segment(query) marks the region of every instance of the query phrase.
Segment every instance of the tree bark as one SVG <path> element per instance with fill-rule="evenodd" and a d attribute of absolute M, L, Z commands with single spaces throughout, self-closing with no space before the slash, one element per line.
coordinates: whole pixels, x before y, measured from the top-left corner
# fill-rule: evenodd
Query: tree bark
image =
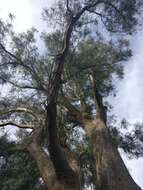
<path fill-rule="evenodd" d="M 96 172 L 96 188 L 99 190 L 141 190 L 141 189 L 134 181 L 130 175 L 117 149 L 114 144 L 113 145 L 112 139 L 107 128 L 105 124 L 102 120 L 98 119 L 94 121 L 86 122 L 85 127 L 85 129 L 91 141 L 93 150 L 93 155 L 95 160 Z"/>
<path fill-rule="evenodd" d="M 70 159 L 69 154 L 70 156 L 73 155 L 68 153 L 71 151 L 65 151 L 63 147 L 61 146 L 59 138 L 57 132 L 57 126 L 56 119 L 57 113 L 56 104 L 55 102 L 51 102 L 48 106 L 47 111 L 47 118 L 48 116 L 47 125 L 49 137 L 49 149 L 50 157 L 55 169 L 56 175 L 59 181 L 61 181 L 61 183 L 63 183 L 67 190 L 69 189 L 69 190 L 73 189 L 74 190 L 79 190 L 80 188 L 78 174 L 74 169 L 75 164 L 74 166 L 73 163 L 73 159 Z"/>
<path fill-rule="evenodd" d="M 105 106 L 104 106 L 101 94 L 98 91 L 94 75 L 92 77 L 92 82 L 93 86 L 95 103 L 96 109 L 96 116 L 95 120 L 87 121 L 87 120 L 84 122 L 85 130 L 90 140 L 92 145 L 93 155 L 95 160 L 96 172 L 96 188 L 99 190 L 141 190 L 141 189 L 134 181 L 130 175 L 117 149 L 112 140 L 112 138 L 109 131 L 107 127 L 106 121 L 107 117 L 106 112 L 107 111 Z"/>
<path fill-rule="evenodd" d="M 30 154 L 36 162 L 38 168 L 42 178 L 44 182 L 48 189 L 49 190 L 79 190 L 80 188 L 80 184 L 77 183 L 73 185 L 71 180 L 71 184 L 67 183 L 67 179 L 66 174 L 68 173 L 65 173 L 65 182 L 63 178 L 61 179 L 59 179 L 57 175 L 53 164 L 50 158 L 49 157 L 48 153 L 46 153 L 42 147 L 35 142 L 32 142 L 27 148 Z M 72 153 L 72 152 L 66 149 L 65 148 L 65 153 L 69 162 L 69 164 L 76 174 L 77 177 L 76 182 L 79 182 L 78 175 L 79 175 L 78 171 L 79 173 L 77 162 Z M 58 158 L 58 155 L 57 156 Z"/>
<path fill-rule="evenodd" d="M 49 153 L 44 150 L 42 146 L 42 143 L 45 138 L 45 136 L 47 137 L 46 133 L 45 135 L 45 130 L 47 126 L 42 127 L 42 123 L 41 126 L 36 126 L 34 130 L 30 140 L 28 144 L 27 149 L 35 161 L 39 170 L 41 176 L 44 182 L 48 189 L 49 190 L 80 190 L 80 187 L 78 183 L 78 179 L 76 171 L 74 169 L 75 164 L 71 164 L 73 159 L 69 158 L 69 153 L 67 155 L 67 151 L 64 152 L 64 147 L 62 150 L 61 147 L 57 141 L 58 141 L 56 131 L 53 130 L 56 129 L 54 125 L 52 129 L 50 132 L 51 137 L 50 138 L 50 142 Z M 52 123 L 50 122 L 50 124 L 54 124 Z M 72 151 L 71 153 L 70 155 L 72 155 Z M 55 134 L 52 133 L 55 132 Z M 70 148 L 69 151 L 70 153 Z"/>
<path fill-rule="evenodd" d="M 55 171 L 52 163 L 49 157 L 45 151 L 37 144 L 35 143 L 31 143 L 28 148 L 28 150 L 30 154 L 34 159 L 35 160 L 40 173 L 42 178 L 48 189 L 49 190 L 64 190 L 64 188 L 62 184 L 61 185 L 57 179 Z"/>
<path fill-rule="evenodd" d="M 65 107 L 69 110 L 70 114 L 74 117 L 75 121 L 79 121 L 80 124 L 85 131 L 91 142 L 93 152 L 93 156 L 95 161 L 95 169 L 96 175 L 95 179 L 96 183 L 96 189 L 99 190 L 141 190 L 141 189 L 134 181 L 130 175 L 117 149 L 117 148 L 112 141 L 112 138 L 106 124 L 106 108 L 103 104 L 102 100 L 102 96 L 98 93 L 97 89 L 93 89 L 96 90 L 95 96 L 96 112 L 96 118 L 94 119 L 91 117 L 86 117 L 82 116 L 82 113 L 73 106 L 70 102 L 65 99 L 64 104 Z"/>

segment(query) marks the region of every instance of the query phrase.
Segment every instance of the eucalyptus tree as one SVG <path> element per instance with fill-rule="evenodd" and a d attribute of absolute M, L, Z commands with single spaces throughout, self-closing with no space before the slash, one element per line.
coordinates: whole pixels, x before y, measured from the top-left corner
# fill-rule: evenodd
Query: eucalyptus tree
<path fill-rule="evenodd" d="M 118 145 L 123 148 L 121 144 L 126 142 L 121 140 L 116 145 L 112 138 L 112 135 L 115 139 L 114 133 L 112 133 L 112 129 L 110 126 L 111 124 L 109 119 L 111 114 L 107 115 L 107 111 L 111 111 L 110 108 L 109 102 L 105 101 L 104 102 L 102 97 L 106 98 L 110 93 L 115 93 L 113 78 L 122 77 L 123 72 L 122 67 L 121 61 L 128 59 L 130 55 L 130 50 L 126 46 L 121 50 L 120 42 L 118 47 L 113 47 L 112 44 L 107 44 L 100 41 L 96 42 L 92 39 L 81 43 L 78 52 L 77 51 L 78 56 L 74 56 L 74 62 L 70 64 L 65 77 L 68 78 L 67 83 L 63 83 L 63 90 L 61 98 L 61 101 L 63 96 L 64 106 L 67 110 L 67 114 L 70 115 L 71 122 L 75 124 L 80 126 L 85 132 L 88 137 L 91 144 L 93 155 L 95 161 L 96 175 L 96 188 L 102 189 L 106 189 L 113 188 L 119 189 L 123 188 L 128 189 L 137 188 L 135 183 L 129 174 L 119 154 L 117 149 Z M 122 45 L 125 43 L 127 46 L 125 40 Z M 129 135 L 130 137 L 132 139 L 132 135 Z M 70 72 L 73 70 L 75 72 Z M 118 137 L 116 140 L 120 138 Z"/>
<path fill-rule="evenodd" d="M 19 91 L 16 95 L 11 89 L 11 96 L 1 101 L 1 127 L 12 125 L 24 129 L 30 129 L 33 131 L 27 137 L 23 144 L 23 148 L 26 148 L 35 160 L 41 175 L 48 189 L 58 190 L 67 189 L 81 189 L 79 179 L 77 162 L 73 153 L 65 146 L 63 146 L 58 135 L 57 115 L 58 113 L 58 97 L 60 89 L 62 85 L 62 78 L 64 71 L 64 67 L 72 42 L 75 49 L 79 41 L 83 40 L 81 30 L 88 34 L 89 27 L 85 28 L 90 23 L 98 28 L 105 27 L 109 32 L 132 33 L 137 23 L 137 16 L 142 6 L 142 1 L 138 0 L 125 1 L 115 1 L 106 0 L 90 1 L 86 0 L 80 1 L 75 1 L 63 0 L 57 2 L 55 6 L 50 9 L 45 9 L 44 15 L 44 19 L 51 22 L 52 26 L 60 33 L 59 38 L 56 43 L 57 47 L 53 52 L 55 54 L 50 56 L 50 46 L 54 43 L 48 44 L 49 49 L 46 55 L 40 56 L 35 45 L 34 32 L 37 32 L 33 29 L 25 33 L 16 35 L 10 29 L 10 24 L 5 24 L 1 21 L 0 45 L 1 65 L 1 82 L 7 82 Z M 70 112 L 83 127 L 91 141 L 92 145 L 93 153 L 96 164 L 97 188 L 102 189 L 140 189 L 134 182 L 130 176 L 116 148 L 112 142 L 106 123 L 106 112 L 98 86 L 100 82 L 100 77 L 98 84 L 95 74 L 96 70 L 90 73 L 94 94 L 94 100 L 96 112 L 96 118 L 92 118 L 91 114 L 82 114 L 71 104 L 62 97 L 70 110 Z M 48 153 L 42 148 L 45 140 L 48 145 Z M 110 73 L 106 76 L 110 78 Z"/>

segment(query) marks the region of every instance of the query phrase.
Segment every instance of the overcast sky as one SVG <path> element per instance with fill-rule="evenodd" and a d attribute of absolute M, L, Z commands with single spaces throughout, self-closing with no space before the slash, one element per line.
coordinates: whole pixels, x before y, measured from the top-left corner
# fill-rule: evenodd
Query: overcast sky
<path fill-rule="evenodd" d="M 113 100 L 114 106 L 114 111 L 119 118 L 121 119 L 125 117 L 131 122 L 142 121 L 143 115 L 143 81 L 142 77 L 143 67 L 143 30 L 132 36 L 131 45 L 133 52 L 133 57 L 125 65 L 125 76 L 123 80 L 119 82 L 117 87 L 118 89 L 118 93 L 117 97 Z M 55 0 L 49 0 L 0 0 L 0 18 L 7 18 L 9 12 L 15 15 L 14 26 L 17 32 L 21 32 L 25 31 L 32 26 L 37 27 L 39 31 L 44 30 L 48 30 L 43 22 L 41 18 L 41 12 L 43 7 L 48 6 Z M 143 168 L 143 159 L 133 160 L 130 161 L 124 157 L 124 160 L 130 172 L 137 183 L 143 188 L 143 174 L 142 176 Z"/>
<path fill-rule="evenodd" d="M 113 100 L 114 110 L 115 113 L 120 119 L 125 118 L 130 122 L 134 123 L 137 122 L 143 122 L 143 70 L 143 30 L 141 30 L 134 34 L 131 41 L 131 47 L 133 52 L 133 56 L 130 59 L 125 65 L 125 74 L 124 79 L 119 82 L 117 87 L 118 91 L 117 97 Z M 129 160 L 124 157 L 124 160 L 130 172 L 137 183 L 143 188 L 143 158 L 142 158 L 135 160 Z"/>

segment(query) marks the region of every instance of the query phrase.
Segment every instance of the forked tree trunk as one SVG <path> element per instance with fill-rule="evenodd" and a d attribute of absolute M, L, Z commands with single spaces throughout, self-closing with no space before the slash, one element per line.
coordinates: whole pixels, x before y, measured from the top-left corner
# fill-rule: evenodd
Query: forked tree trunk
<path fill-rule="evenodd" d="M 85 129 L 91 141 L 93 150 L 93 155 L 95 160 L 96 170 L 96 186 L 97 190 L 141 190 L 141 189 L 134 181 L 130 175 L 117 149 L 114 145 L 112 141 L 112 139 L 107 128 L 105 124 L 101 119 L 98 118 L 94 121 L 89 121 L 85 123 Z"/>
<path fill-rule="evenodd" d="M 48 189 L 49 190 L 64 190 L 64 187 L 59 182 L 57 179 L 55 171 L 52 163 L 49 157 L 45 151 L 37 144 L 35 143 L 31 143 L 28 148 L 28 150 L 30 154 L 34 159 L 35 160 L 40 173 L 43 180 Z"/>
<path fill-rule="evenodd" d="M 106 110 L 107 112 L 105 105 L 104 107 L 102 96 L 98 91 L 94 71 L 91 77 L 94 93 L 94 97 L 96 109 L 96 116 L 95 120 L 87 121 L 84 122 L 85 130 L 87 134 L 88 135 L 92 145 L 93 155 L 95 160 L 96 172 L 96 186 L 97 190 L 141 190 L 141 189 L 134 181 L 130 175 L 117 149 L 117 148 L 112 141 L 112 138 L 107 127 L 106 121 L 107 119 Z"/>
<path fill-rule="evenodd" d="M 75 108 L 72 104 L 65 100 L 66 105 L 65 103 L 66 108 L 70 111 L 75 120 L 79 122 L 85 131 L 91 143 L 93 152 L 93 156 L 95 161 L 96 180 L 95 178 L 96 184 L 96 190 L 141 190 L 141 189 L 134 181 L 130 175 L 117 149 L 117 148 L 112 141 L 112 138 L 110 134 L 106 125 L 106 108 L 103 104 L 101 95 L 99 94 L 95 85 L 93 85 L 94 90 L 95 94 L 96 116 L 96 118 L 92 120 L 92 117 L 83 117 L 80 111 Z"/>
<path fill-rule="evenodd" d="M 28 150 L 31 156 L 33 157 L 36 162 L 38 168 L 42 178 L 44 182 L 47 187 L 48 190 L 78 190 L 80 189 L 79 184 L 75 185 L 73 184 L 67 185 L 67 183 L 64 183 L 63 179 L 61 180 L 58 179 L 55 171 L 54 166 L 48 155 L 43 149 L 43 148 L 36 143 L 34 143 L 36 142 L 32 143 L 28 146 Z M 73 157 L 72 156 L 67 159 L 70 161 L 70 165 L 74 170 L 76 173 L 77 169 L 76 163 Z M 65 179 L 66 181 L 66 177 L 65 175 Z M 70 154 L 72 154 L 71 152 Z M 68 154 L 67 156 L 69 156 Z M 58 155 L 57 156 L 58 158 Z M 78 179 L 77 180 L 78 182 Z"/>
<path fill-rule="evenodd" d="M 35 127 L 35 129 L 28 144 L 27 149 L 28 151 L 35 161 L 39 170 L 41 176 L 48 190 L 80 190 L 79 182 L 78 179 L 77 174 L 78 176 L 77 170 L 75 166 L 78 163 L 74 161 L 75 157 L 70 155 L 75 155 L 70 151 L 72 150 L 68 149 L 68 154 L 64 147 L 61 151 L 61 147 L 57 147 L 54 143 L 54 147 L 49 151 L 50 154 L 52 150 L 52 152 L 56 158 L 57 163 L 55 164 L 48 153 L 46 153 L 42 146 L 43 139 L 45 134 L 45 126 L 42 127 L 42 123 L 41 125 Z M 67 164 L 69 164 L 70 171 L 65 170 L 65 165 L 64 160 L 67 159 Z M 60 175 L 59 174 L 56 167 L 55 167 L 58 162 L 60 168 L 59 172 L 65 171 L 65 173 Z M 73 175 L 69 175 L 67 174 L 71 174 L 71 170 Z M 65 157 L 64 159 L 62 158 Z"/>

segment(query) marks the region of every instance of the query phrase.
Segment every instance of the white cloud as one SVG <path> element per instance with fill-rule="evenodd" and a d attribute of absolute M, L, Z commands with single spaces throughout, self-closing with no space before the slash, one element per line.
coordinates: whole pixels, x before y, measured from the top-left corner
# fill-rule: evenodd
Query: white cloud
<path fill-rule="evenodd" d="M 138 121 L 143 123 L 143 42 L 143 31 L 141 31 L 134 35 L 131 41 L 131 47 L 133 51 L 133 57 L 126 63 L 125 68 L 125 75 L 124 79 L 117 84 L 118 93 L 116 98 L 113 101 L 114 108 L 114 112 L 118 117 L 119 119 L 126 118 L 129 122 L 133 122 L 134 123 Z M 123 158 L 127 166 L 135 181 L 143 188 L 143 181 L 142 177 L 143 165 L 143 158 L 142 158 L 135 160 L 128 160 L 124 155 Z"/>
<path fill-rule="evenodd" d="M 17 32 L 21 32 L 25 31 L 32 26 L 38 27 L 39 31 L 43 29 L 43 22 L 41 22 L 41 16 L 42 8 L 46 6 L 47 7 L 48 7 L 55 1 L 49 0 L 11 0 L 1 0 L 0 5 L 0 16 L 1 18 L 6 19 L 8 18 L 8 14 L 11 13 L 14 15 L 15 15 L 14 26 Z"/>
<path fill-rule="evenodd" d="M 133 50 L 133 57 L 126 63 L 125 68 L 125 75 L 124 79 L 119 82 L 117 87 L 118 91 L 117 97 L 113 100 L 114 110 L 116 114 L 117 114 L 119 118 L 123 118 L 124 117 L 131 122 L 139 121 L 143 121 L 143 56 L 143 43 L 142 45 L 143 39 L 143 32 L 141 33 L 142 32 L 138 33 L 133 37 L 131 42 L 131 46 Z"/>
<path fill-rule="evenodd" d="M 136 183 L 142 188 L 143 188 L 143 179 L 142 175 L 143 167 L 143 158 L 134 159 L 130 160 L 124 155 L 122 153 L 122 159 L 123 159 L 126 166 L 129 172 L 133 178 Z"/>
<path fill-rule="evenodd" d="M 31 8 L 33 7 L 29 6 L 29 1 L 27 0 L 22 1 L 16 0 L 10 0 L 12 1 L 5 0 L 1 0 L 0 7 L 0 16 L 5 19 L 7 18 L 9 13 L 12 13 L 16 18 L 14 24 L 17 31 L 19 32 L 23 31 L 27 29 L 27 27 L 31 27 L 32 21 L 30 14 L 31 12 Z"/>

